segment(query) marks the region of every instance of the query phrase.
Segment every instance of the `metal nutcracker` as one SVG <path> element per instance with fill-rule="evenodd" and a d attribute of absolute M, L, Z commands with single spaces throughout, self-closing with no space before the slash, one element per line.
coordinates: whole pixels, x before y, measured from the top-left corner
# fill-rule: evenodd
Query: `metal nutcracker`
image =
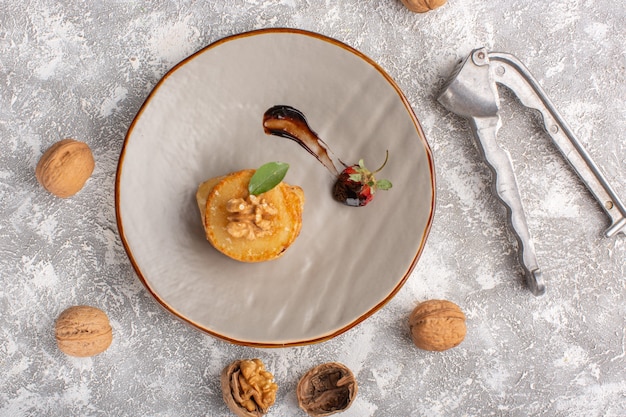
<path fill-rule="evenodd" d="M 508 223 L 516 236 L 520 261 L 525 273 L 526 281 L 533 294 L 540 295 L 545 292 L 545 283 L 538 265 L 533 241 L 529 230 L 510 155 L 496 143 L 497 133 L 502 124 L 498 114 L 500 102 L 496 84 L 502 84 L 514 92 L 524 106 L 538 110 L 542 115 L 545 129 L 557 147 L 610 218 L 611 224 L 604 233 L 607 238 L 619 233 L 626 234 L 626 208 L 591 157 L 562 118 L 543 90 L 525 66 L 511 54 L 487 51 L 484 47 L 473 51 L 457 68 L 446 84 L 438 100 L 444 107 L 468 120 L 481 153 L 492 172 L 494 193 L 506 207 Z"/>

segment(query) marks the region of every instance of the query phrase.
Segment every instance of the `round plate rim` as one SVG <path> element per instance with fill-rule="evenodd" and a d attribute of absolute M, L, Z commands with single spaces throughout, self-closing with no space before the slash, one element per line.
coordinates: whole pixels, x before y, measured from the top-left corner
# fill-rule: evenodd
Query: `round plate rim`
<path fill-rule="evenodd" d="M 433 223 L 436 201 L 436 181 L 433 155 L 422 128 L 408 100 L 397 84 L 382 67 L 366 55 L 352 47 L 336 39 L 318 33 L 300 29 L 286 28 L 268 28 L 244 32 L 224 37 L 211 43 L 179 62 L 166 73 L 157 83 L 145 99 L 130 125 L 124 139 L 117 166 L 115 182 L 115 205 L 116 221 L 121 241 L 131 264 L 139 280 L 160 306 L 183 322 L 204 333 L 236 345 L 259 348 L 273 348 L 302 346 L 324 342 L 334 338 L 353 328 L 374 314 L 390 301 L 405 284 L 412 272 L 423 251 Z M 430 211 L 425 229 L 418 250 L 404 275 L 389 294 L 380 302 L 348 324 L 325 335 L 315 338 L 301 340 L 285 343 L 272 343 L 233 339 L 208 328 L 186 317 L 170 305 L 154 291 L 135 260 L 125 234 L 120 210 L 120 184 L 126 148 L 134 127 L 148 104 L 157 91 L 173 73 L 196 57 L 224 43 L 252 36 L 257 36 L 266 34 L 292 34 L 312 37 L 339 47 L 357 56 L 373 67 L 395 90 L 411 118 L 426 153 L 430 174 L 430 181 L 432 189 Z"/>

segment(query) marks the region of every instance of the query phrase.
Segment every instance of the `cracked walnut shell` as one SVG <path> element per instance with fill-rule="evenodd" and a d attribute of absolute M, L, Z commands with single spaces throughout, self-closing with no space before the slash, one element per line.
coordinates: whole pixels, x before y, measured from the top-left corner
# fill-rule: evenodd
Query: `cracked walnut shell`
<path fill-rule="evenodd" d="M 447 0 L 401 0 L 405 7 L 414 12 L 420 13 L 424 13 L 437 8 L 445 4 Z"/>
<path fill-rule="evenodd" d="M 230 410 L 239 417 L 260 417 L 267 413 L 269 409 L 274 403 L 278 387 L 274 380 L 273 375 L 265 369 L 264 365 L 260 359 L 253 359 L 251 360 L 237 360 L 233 362 L 224 369 L 221 375 L 221 386 L 224 401 Z"/>
<path fill-rule="evenodd" d="M 95 166 L 95 162 L 91 150 L 87 144 L 73 139 L 64 139 L 51 146 L 41 157 L 36 167 L 35 174 L 38 181 L 46 190 L 55 195 L 62 198 L 70 197 L 80 191 L 93 172 Z"/>
<path fill-rule="evenodd" d="M 330 362 L 315 367 L 308 371 L 300 380 L 297 387 L 297 395 L 299 406 L 312 417 L 321 417 L 345 411 L 350 407 L 357 394 L 358 386 L 355 378 L 352 372 L 345 365 L 335 362 Z"/>
<path fill-rule="evenodd" d="M 428 300 L 417 305 L 409 317 L 409 325 L 413 342 L 419 348 L 431 351 L 443 351 L 454 347 L 460 344 L 464 339 L 466 332 L 465 316 L 458 305 L 446 300 Z"/>
<path fill-rule="evenodd" d="M 84 357 L 93 356 L 103 352 L 109 347 L 112 341 L 112 330 L 107 315 L 101 310 L 97 308 L 89 306 L 74 306 L 63 311 L 56 321 L 55 334 L 58 346 L 60 350 L 69 355 L 79 357 Z"/>

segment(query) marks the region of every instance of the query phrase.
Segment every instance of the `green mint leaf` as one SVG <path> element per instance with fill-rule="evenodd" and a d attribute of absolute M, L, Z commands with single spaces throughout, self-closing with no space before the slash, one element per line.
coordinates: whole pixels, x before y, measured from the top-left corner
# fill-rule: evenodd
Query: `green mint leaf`
<path fill-rule="evenodd" d="M 265 164 L 258 168 L 251 178 L 248 186 L 248 190 L 251 195 L 259 195 L 272 189 L 282 181 L 286 174 L 289 167 L 289 164 L 281 162 L 271 162 Z"/>
<path fill-rule="evenodd" d="M 366 169 L 364 164 L 364 160 L 362 159 L 361 158 L 358 162 L 358 166 L 362 169 Z"/>
<path fill-rule="evenodd" d="M 376 184 L 376 188 L 383 190 L 387 190 L 391 188 L 392 188 L 392 184 L 390 181 L 386 180 L 382 179 L 384 180 L 378 180 Z"/>

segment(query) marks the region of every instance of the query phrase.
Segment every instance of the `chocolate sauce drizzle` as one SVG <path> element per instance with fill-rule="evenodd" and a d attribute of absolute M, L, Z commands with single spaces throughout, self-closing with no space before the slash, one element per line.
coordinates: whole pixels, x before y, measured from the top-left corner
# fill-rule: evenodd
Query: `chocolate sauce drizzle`
<path fill-rule="evenodd" d="M 297 143 L 324 165 L 333 176 L 338 176 L 339 172 L 328 153 L 329 148 L 310 127 L 304 114 L 300 111 L 290 106 L 284 105 L 276 105 L 267 110 L 264 114 L 263 119 L 263 126 L 266 134 L 286 138 L 294 141 Z"/>

